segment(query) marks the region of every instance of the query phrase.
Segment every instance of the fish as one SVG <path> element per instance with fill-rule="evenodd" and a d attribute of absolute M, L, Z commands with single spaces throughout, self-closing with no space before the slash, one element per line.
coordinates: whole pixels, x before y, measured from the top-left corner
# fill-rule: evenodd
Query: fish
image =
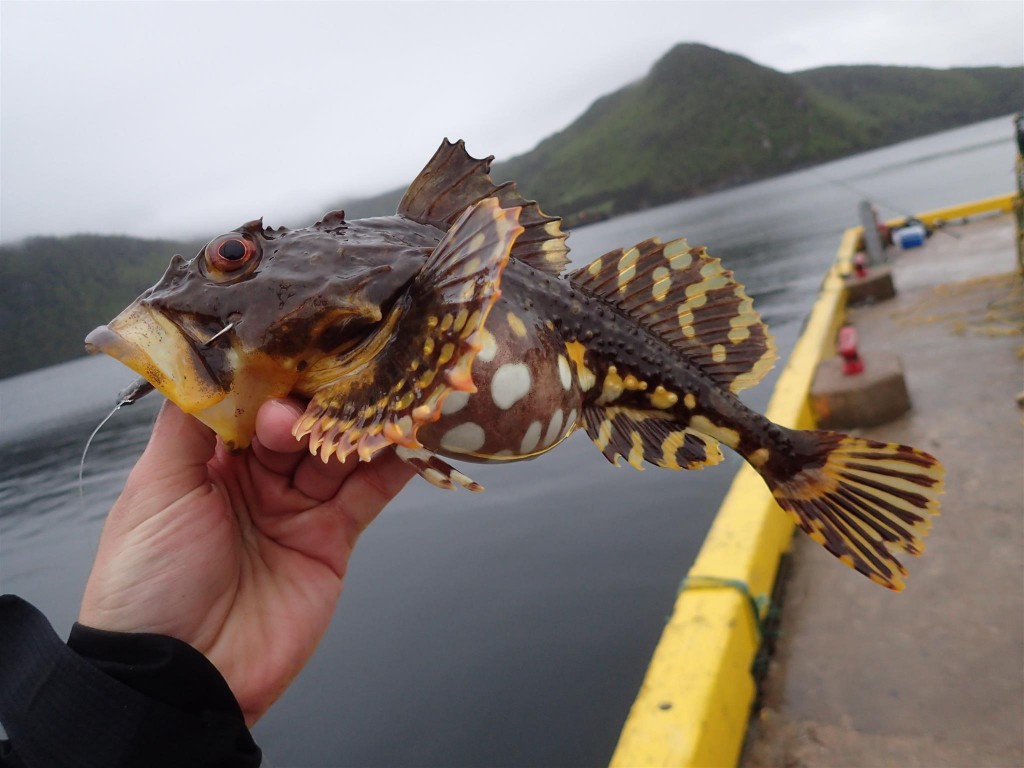
<path fill-rule="evenodd" d="M 722 462 L 722 444 L 738 454 L 760 474 L 779 505 L 803 531 L 846 565 L 891 590 L 903 589 L 907 572 L 896 554 L 921 555 L 942 492 L 944 467 L 922 449 L 825 431 L 791 429 L 774 423 L 742 402 L 737 393 L 758 383 L 778 359 L 775 343 L 742 284 L 706 248 L 653 238 L 611 251 L 571 272 L 563 222 L 521 196 L 514 183 L 495 184 L 489 173 L 493 157 L 473 158 L 462 143 L 445 140 L 405 193 L 394 216 L 347 220 L 344 211 L 332 211 L 308 228 L 269 228 L 258 218 L 213 239 L 191 260 L 175 254 L 162 278 L 107 324 L 88 333 L 85 348 L 112 356 L 139 374 L 159 392 L 212 429 L 232 451 L 246 448 L 254 435 L 256 410 L 267 399 L 293 395 L 309 402 L 292 433 L 324 461 L 368 460 L 389 446 L 433 486 L 481 491 L 482 487 L 445 459 L 497 463 L 538 458 L 582 428 L 612 464 L 695 470 Z"/>

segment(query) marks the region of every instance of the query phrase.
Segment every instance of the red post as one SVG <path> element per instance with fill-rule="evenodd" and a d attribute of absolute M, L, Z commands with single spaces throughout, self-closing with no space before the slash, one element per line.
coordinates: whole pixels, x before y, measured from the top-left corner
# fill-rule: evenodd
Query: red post
<path fill-rule="evenodd" d="M 862 278 L 867 276 L 867 259 L 865 254 L 863 251 L 859 251 L 855 256 L 853 260 L 853 264 L 855 273 L 858 278 Z"/>
<path fill-rule="evenodd" d="M 844 361 L 843 368 L 844 375 L 855 375 L 861 373 L 864 369 L 864 364 L 858 353 L 858 342 L 856 329 L 849 325 L 841 328 L 838 337 L 838 350 Z"/>

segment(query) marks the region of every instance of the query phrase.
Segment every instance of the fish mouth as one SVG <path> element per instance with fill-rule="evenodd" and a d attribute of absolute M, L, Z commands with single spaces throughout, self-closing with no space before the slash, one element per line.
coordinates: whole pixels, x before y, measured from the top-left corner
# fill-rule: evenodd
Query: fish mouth
<path fill-rule="evenodd" d="M 109 355 L 148 380 L 153 386 L 187 413 L 198 413 L 215 405 L 226 397 L 228 392 L 211 372 L 190 339 L 165 314 L 137 302 L 129 307 L 107 325 L 96 328 L 85 339 L 86 350 L 92 354 L 99 352 Z"/>
<path fill-rule="evenodd" d="M 264 400 L 289 394 L 299 374 L 291 366 L 282 364 L 265 353 L 245 349 L 236 337 L 217 342 L 217 352 L 207 351 L 216 361 L 216 374 L 197 342 L 161 311 L 137 301 L 106 325 L 95 329 L 84 339 L 88 353 L 106 353 L 142 376 L 167 398 L 211 428 L 231 450 L 239 450 L 248 446 L 254 434 L 256 413 Z"/>

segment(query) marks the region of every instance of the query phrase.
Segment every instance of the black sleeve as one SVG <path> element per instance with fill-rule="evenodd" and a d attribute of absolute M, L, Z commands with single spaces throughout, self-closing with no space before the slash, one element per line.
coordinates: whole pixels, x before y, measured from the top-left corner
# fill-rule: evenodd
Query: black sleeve
<path fill-rule="evenodd" d="M 75 624 L 67 644 L 63 643 L 41 613 L 19 597 L 0 595 L 0 719 L 10 741 L 0 743 L 0 765 L 21 768 L 156 768 L 176 766 L 257 768 L 261 762 L 261 752 L 252 740 L 237 702 L 218 670 L 200 653 L 184 642 L 160 635 L 106 632 Z"/>

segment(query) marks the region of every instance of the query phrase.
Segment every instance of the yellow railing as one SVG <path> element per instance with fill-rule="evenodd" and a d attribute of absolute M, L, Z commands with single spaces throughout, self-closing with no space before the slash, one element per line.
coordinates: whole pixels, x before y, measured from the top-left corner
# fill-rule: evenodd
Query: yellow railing
<path fill-rule="evenodd" d="M 759 475 L 746 465 L 736 475 L 678 597 L 611 759 L 611 768 L 645 768 L 657 766 L 735 766 L 738 762 L 756 690 L 751 668 L 759 646 L 759 630 L 749 596 L 771 595 L 781 555 L 788 549 L 794 525 L 779 508 Z M 835 338 L 846 311 L 842 275 L 848 273 L 862 232 L 858 226 L 844 232 L 836 260 L 827 274 L 803 332 L 777 382 L 766 415 L 776 423 L 797 428 L 815 428 L 808 397 L 818 363 L 835 352 Z M 992 211 L 1012 210 L 1014 194 L 931 212 L 918 217 L 928 223 L 957 220 Z"/>

